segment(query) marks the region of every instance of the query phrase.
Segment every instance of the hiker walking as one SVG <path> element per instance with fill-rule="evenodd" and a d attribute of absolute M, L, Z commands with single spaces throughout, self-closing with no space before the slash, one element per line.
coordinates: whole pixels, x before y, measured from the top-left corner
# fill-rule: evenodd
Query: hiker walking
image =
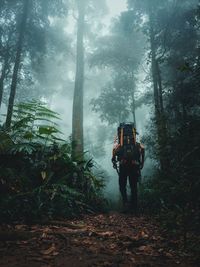
<path fill-rule="evenodd" d="M 119 187 L 121 194 L 123 203 L 124 211 L 128 211 L 129 205 L 127 194 L 127 180 L 129 176 L 129 183 L 131 191 L 131 195 L 130 208 L 136 215 L 138 211 L 137 194 L 137 186 L 138 180 L 141 175 L 141 170 L 144 164 L 144 146 L 136 141 L 136 130 L 133 123 L 120 123 L 117 136 L 115 139 L 114 143 L 112 160 L 113 166 L 117 171 L 119 176 Z"/>

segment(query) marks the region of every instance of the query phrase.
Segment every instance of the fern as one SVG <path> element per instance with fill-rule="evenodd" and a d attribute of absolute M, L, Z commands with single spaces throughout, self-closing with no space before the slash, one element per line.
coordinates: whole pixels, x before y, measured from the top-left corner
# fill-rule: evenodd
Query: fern
<path fill-rule="evenodd" d="M 36 101 L 31 101 L 27 103 L 21 103 L 15 106 L 13 120 L 9 132 L 0 130 L 0 165 L 0 180 L 6 193 L 0 207 L 0 217 L 6 219 L 11 220 L 21 218 L 26 218 L 37 219 L 41 216 L 53 218 L 66 217 L 73 216 L 92 209 L 90 206 L 92 204 L 97 211 L 100 207 L 100 205 L 103 201 L 100 193 L 103 186 L 103 180 L 93 175 L 92 170 L 94 166 L 93 160 L 91 159 L 76 163 L 71 160 L 71 144 L 63 141 L 57 122 L 59 118 L 57 113 L 47 108 L 44 103 Z"/>
<path fill-rule="evenodd" d="M 32 100 L 32 101 L 25 103 L 20 103 L 14 107 L 14 111 L 12 125 L 10 134 L 11 134 L 14 140 L 18 143 L 26 143 L 31 142 L 35 143 L 42 142 L 50 144 L 57 140 L 61 140 L 60 135 L 62 134 L 58 128 L 56 121 L 60 119 L 57 113 L 47 108 L 43 102 L 39 101 Z"/>

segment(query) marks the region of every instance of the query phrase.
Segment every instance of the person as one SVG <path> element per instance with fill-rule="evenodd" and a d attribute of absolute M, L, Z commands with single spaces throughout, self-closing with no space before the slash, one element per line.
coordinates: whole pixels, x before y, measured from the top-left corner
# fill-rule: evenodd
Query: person
<path fill-rule="evenodd" d="M 130 209 L 137 215 L 138 213 L 138 206 L 137 187 L 138 181 L 141 174 L 141 170 L 144 165 L 144 159 L 145 153 L 144 146 L 140 143 L 136 141 L 136 130 L 133 123 L 121 123 L 118 129 L 118 134 L 116 138 L 115 138 L 113 150 L 112 159 L 113 167 L 117 170 L 119 177 L 119 187 L 122 198 L 123 204 L 123 209 L 125 213 Z M 130 206 L 129 208 L 129 204 L 127 194 L 127 181 L 129 177 L 129 183 L 131 191 L 131 197 Z M 119 164 L 119 169 L 118 167 Z"/>

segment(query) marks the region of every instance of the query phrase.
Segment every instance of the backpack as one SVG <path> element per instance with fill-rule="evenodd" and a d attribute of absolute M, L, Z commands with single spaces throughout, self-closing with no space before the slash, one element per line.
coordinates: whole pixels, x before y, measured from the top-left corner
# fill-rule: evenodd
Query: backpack
<path fill-rule="evenodd" d="M 119 161 L 123 160 L 127 162 L 131 162 L 134 161 L 138 163 L 139 165 L 140 161 L 140 144 L 136 142 L 136 130 L 134 126 L 134 123 L 120 123 L 119 127 L 118 128 L 118 143 L 120 146 L 120 148 L 117 154 L 118 160 Z"/>

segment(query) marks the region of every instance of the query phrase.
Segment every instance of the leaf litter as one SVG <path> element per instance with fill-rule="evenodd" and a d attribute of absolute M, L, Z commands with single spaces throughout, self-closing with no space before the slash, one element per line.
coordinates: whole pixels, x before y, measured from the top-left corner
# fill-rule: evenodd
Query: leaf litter
<path fill-rule="evenodd" d="M 173 267 L 177 266 L 184 267 L 198 267 L 198 263 L 193 260 L 192 255 L 187 255 L 180 250 L 178 240 L 168 240 L 156 223 L 145 217 L 134 217 L 128 214 L 113 213 L 109 214 L 103 214 L 84 216 L 79 220 L 53 221 L 46 225 L 37 225 L 29 226 L 22 224 L 18 224 L 14 226 L 7 225 L 1 226 L 0 231 L 4 233 L 4 237 L 2 241 L 0 238 L 0 267 L 12 267 L 16 266 L 23 267 L 29 265 L 33 267 L 68 267 L 112 266 L 127 267 L 131 266 L 142 267 Z M 19 232 L 16 238 L 6 240 L 5 235 L 6 231 L 13 233 Z M 28 232 L 30 235 L 27 239 Z M 170 242 L 173 246 L 169 246 Z"/>

